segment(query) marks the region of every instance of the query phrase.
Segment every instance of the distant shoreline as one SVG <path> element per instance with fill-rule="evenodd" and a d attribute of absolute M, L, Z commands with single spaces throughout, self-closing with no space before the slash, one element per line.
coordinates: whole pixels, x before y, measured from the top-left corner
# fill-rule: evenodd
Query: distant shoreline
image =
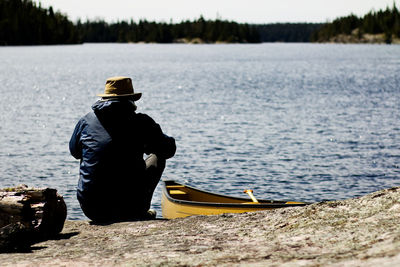
<path fill-rule="evenodd" d="M 387 44 L 382 36 L 384 34 L 379 34 L 375 35 L 368 35 L 361 39 L 357 39 L 353 36 L 349 35 L 339 35 L 334 37 L 327 41 L 319 42 L 271 42 L 249 43 L 235 43 L 218 41 L 216 42 L 206 42 L 203 40 L 197 38 L 193 40 L 187 39 L 180 39 L 170 43 L 144 42 L 87 42 L 72 44 L 44 44 L 22 45 L 14 45 L 0 44 L 0 47 L 24 47 L 59 46 L 75 46 L 89 44 L 154 44 L 169 45 L 173 44 L 190 45 L 222 45 L 226 44 L 233 45 L 243 45 L 250 44 L 248 45 L 273 44 L 340 44 L 381 45 L 400 45 L 400 38 L 394 38 L 392 43 Z"/>
<path fill-rule="evenodd" d="M 391 43 L 387 43 L 385 34 L 366 34 L 358 35 L 358 33 L 355 29 L 351 34 L 345 35 L 347 34 L 340 34 L 336 36 L 330 38 L 329 40 L 320 42 L 314 42 L 317 43 L 332 43 L 353 44 L 392 44 L 397 45 L 395 44 L 400 44 L 400 38 L 399 38 L 394 35 L 392 36 Z"/>

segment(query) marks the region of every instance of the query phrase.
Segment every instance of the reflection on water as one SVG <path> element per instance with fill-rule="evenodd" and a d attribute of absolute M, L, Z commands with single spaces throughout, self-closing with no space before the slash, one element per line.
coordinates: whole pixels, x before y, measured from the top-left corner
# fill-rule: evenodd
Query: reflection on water
<path fill-rule="evenodd" d="M 90 44 L 74 46 L 0 47 L 0 102 L 0 186 L 5 187 L 23 183 L 32 186 L 47 186 L 57 188 L 64 196 L 68 206 L 68 219 L 84 219 L 74 193 L 78 177 L 78 163 L 69 155 L 68 142 L 77 120 L 90 110 L 91 104 L 96 101 L 96 94 L 102 92 L 107 77 L 121 75 L 133 77 L 135 90 L 143 92 L 143 97 L 138 103 L 138 111 L 147 113 L 160 123 L 166 133 L 176 138 L 178 148 L 176 156 L 168 162 L 164 177 L 188 183 L 209 191 L 240 196 L 245 188 L 253 189 L 257 198 L 289 199 L 311 201 L 326 199 L 342 199 L 361 195 L 383 188 L 399 185 L 400 145 L 399 109 L 400 105 L 400 46 L 295 44 L 227 45 Z M 156 189 L 153 204 L 160 214 L 160 188 Z"/>

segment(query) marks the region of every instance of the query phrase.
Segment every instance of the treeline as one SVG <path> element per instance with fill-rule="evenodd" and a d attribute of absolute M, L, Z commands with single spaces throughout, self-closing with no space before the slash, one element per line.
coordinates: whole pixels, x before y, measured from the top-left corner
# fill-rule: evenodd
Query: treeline
<path fill-rule="evenodd" d="M 321 28 L 324 25 L 321 23 L 277 23 L 275 24 L 256 25 L 256 28 L 260 36 L 260 41 L 263 42 L 310 42 L 313 33 Z"/>
<path fill-rule="evenodd" d="M 150 22 L 143 20 L 136 22 L 132 20 L 128 22 L 107 23 L 103 21 L 87 21 L 83 23 L 79 21 L 75 24 L 70 21 L 68 17 L 58 12 L 54 12 L 52 7 L 46 9 L 38 6 L 30 0 L 0 0 L 0 45 L 29 45 L 52 44 L 73 44 L 85 42 L 145 42 L 168 43 L 184 41 L 190 41 L 212 43 L 217 42 L 240 43 L 256 43 L 261 41 L 258 32 L 254 26 L 246 24 L 240 24 L 233 22 L 217 19 L 214 21 L 206 20 L 202 17 L 193 21 L 186 21 L 174 24 Z"/>
<path fill-rule="evenodd" d="M 339 18 L 330 23 L 326 24 L 313 34 L 311 40 L 315 42 L 323 42 L 328 41 L 332 38 L 341 34 L 347 35 L 356 34 L 360 39 L 365 34 L 384 34 L 384 36 L 386 43 L 391 43 L 393 37 L 400 38 L 400 14 L 395 4 L 394 4 L 392 8 L 387 7 L 386 10 L 372 11 L 360 18 L 354 15 Z"/>
<path fill-rule="evenodd" d="M 240 24 L 235 22 L 218 19 L 214 20 L 207 20 L 202 17 L 192 21 L 183 21 L 179 23 L 160 23 L 143 20 L 137 22 L 133 20 L 110 23 L 101 20 L 72 23 L 67 16 L 59 12 L 54 12 L 53 8 L 43 8 L 30 0 L 0 0 L 0 45 L 31 45 L 54 44 L 74 44 L 86 42 L 143 42 L 150 43 L 196 42 L 213 43 L 219 42 L 234 43 L 286 42 L 327 42 L 340 35 L 350 35 L 361 40 L 365 34 L 384 34 L 384 38 L 387 43 L 391 43 L 393 38 L 400 38 L 400 14 L 395 4 L 390 8 L 376 12 L 372 11 L 360 18 L 354 15 L 339 18 L 330 23 L 323 24 L 315 23 L 282 23 L 259 25 Z"/>
<path fill-rule="evenodd" d="M 193 21 L 185 21 L 178 24 L 172 24 L 149 22 L 142 19 L 138 24 L 131 20 L 129 23 L 125 22 L 120 22 L 112 24 L 108 24 L 103 21 L 92 22 L 88 21 L 84 23 L 78 22 L 77 27 L 80 34 L 80 39 L 84 42 L 148 42 L 165 43 L 178 42 L 182 40 L 191 41 L 201 41 L 207 43 L 223 42 L 234 43 L 284 42 L 310 42 L 312 33 L 321 28 L 323 24 L 319 23 L 284 23 L 257 25 L 241 24 L 234 22 L 220 20 L 210 21 L 201 17 L 197 20 Z"/>
<path fill-rule="evenodd" d="M 167 43 L 189 41 L 212 43 L 218 42 L 239 43 L 255 43 L 260 42 L 260 37 L 255 27 L 247 24 L 239 24 L 235 22 L 226 21 L 218 19 L 214 21 L 206 20 L 201 16 L 198 20 L 181 22 L 176 24 L 170 23 L 163 23 L 149 22 L 145 20 L 141 20 L 137 23 L 132 20 L 129 22 L 120 22 L 109 24 L 103 21 L 98 21 L 92 22 L 88 21 L 84 23 L 78 22 L 76 26 L 81 42 L 144 42 Z"/>
<path fill-rule="evenodd" d="M 30 0 L 0 0 L 0 45 L 28 45 L 51 44 L 71 44 L 79 42 L 78 33 L 75 26 L 73 24 L 67 17 L 58 12 L 54 12 L 52 8 L 45 9 L 38 6 Z"/>
<path fill-rule="evenodd" d="M 217 19 L 213 21 L 206 20 L 202 17 L 193 21 L 185 21 L 178 23 L 159 23 L 142 20 L 136 22 L 132 20 L 128 22 L 124 21 L 113 23 L 109 23 L 99 20 L 73 23 L 64 15 L 59 12 L 54 12 L 52 7 L 45 9 L 30 0 L 0 0 L 0 45 L 30 45 L 53 44 L 73 44 L 87 42 L 148 42 L 161 43 L 184 42 L 198 42 L 213 43 L 217 42 L 238 43 L 281 42 L 308 42 L 313 31 L 320 28 L 321 24 L 275 24 L 257 25 L 241 24 L 234 22 Z"/>

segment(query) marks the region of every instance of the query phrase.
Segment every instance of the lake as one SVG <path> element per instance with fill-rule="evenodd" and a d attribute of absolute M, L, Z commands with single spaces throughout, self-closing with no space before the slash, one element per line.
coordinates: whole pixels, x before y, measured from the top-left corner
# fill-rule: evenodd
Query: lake
<path fill-rule="evenodd" d="M 103 92 L 106 79 L 112 76 L 128 76 L 132 78 L 135 91 L 144 93 L 142 99 L 137 102 L 139 112 L 148 114 L 158 122 L 166 134 L 175 137 L 177 145 L 177 155 L 168 161 L 163 177 L 192 185 L 213 192 L 241 196 L 244 189 L 253 189 L 257 198 L 315 201 L 343 199 L 359 196 L 382 189 L 400 185 L 400 45 L 288 44 L 269 44 L 197 45 L 175 44 L 90 44 L 67 46 L 0 47 L 0 188 L 23 184 L 31 186 L 56 188 L 64 197 L 68 207 L 68 219 L 86 219 L 79 207 L 76 197 L 79 162 L 69 155 L 68 143 L 75 125 L 97 99 L 96 94 Z M 161 186 L 156 189 L 152 204 L 160 216 Z"/>

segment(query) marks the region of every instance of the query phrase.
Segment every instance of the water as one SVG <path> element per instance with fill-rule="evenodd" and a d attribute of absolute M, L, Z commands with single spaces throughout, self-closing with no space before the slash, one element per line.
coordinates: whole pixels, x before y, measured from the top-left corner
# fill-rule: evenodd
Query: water
<path fill-rule="evenodd" d="M 139 112 L 147 113 L 160 123 L 166 133 L 176 138 L 178 149 L 175 157 L 168 161 L 164 177 L 186 183 L 207 190 L 230 195 L 243 196 L 243 189 L 252 188 L 258 198 L 286 199 L 310 201 L 329 199 L 344 199 L 361 195 L 381 189 L 400 185 L 400 75 L 400 46 L 363 45 L 286 44 L 226 45 L 87 44 L 74 46 L 0 47 L 0 188 L 24 183 L 30 186 L 56 188 L 64 197 L 68 206 L 68 219 L 85 219 L 75 196 L 79 165 L 69 154 L 68 146 L 69 138 L 78 119 L 90 110 L 91 104 L 97 100 L 96 94 L 102 92 L 107 77 L 121 75 L 133 77 L 135 90 L 143 93 L 142 99 L 137 103 Z M 160 206 L 161 190 L 157 187 L 152 206 L 161 214 Z"/>

